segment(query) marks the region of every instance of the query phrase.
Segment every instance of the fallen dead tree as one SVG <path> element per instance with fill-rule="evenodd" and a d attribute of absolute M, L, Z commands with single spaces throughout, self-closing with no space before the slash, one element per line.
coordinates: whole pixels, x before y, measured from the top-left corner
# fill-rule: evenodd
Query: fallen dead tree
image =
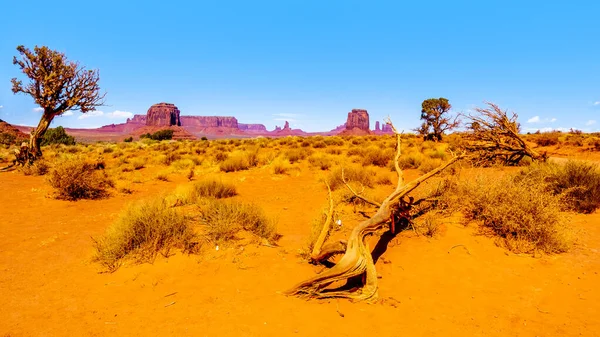
<path fill-rule="evenodd" d="M 378 281 L 373 254 L 367 242 L 368 237 L 372 235 L 380 236 L 380 242 L 387 243 L 399 230 L 402 226 L 406 227 L 415 214 L 416 206 L 421 205 L 428 198 L 416 200 L 408 195 L 427 180 L 441 172 L 463 157 L 462 155 L 453 158 L 430 172 L 406 184 L 398 160 L 401 155 L 401 136 L 388 118 L 387 122 L 392 128 L 396 134 L 397 140 L 394 162 L 398 178 L 396 189 L 380 203 L 369 200 L 357 193 L 346 183 L 355 196 L 378 208 L 374 215 L 362 222 L 353 229 L 347 241 L 334 242 L 320 246 L 315 245 L 312 256 L 312 262 L 322 262 L 334 255 L 344 253 L 339 262 L 329 269 L 296 285 L 287 291 L 287 295 L 319 299 L 336 297 L 357 300 L 373 300 L 377 298 Z M 337 288 L 329 289 L 331 285 L 339 284 L 340 281 L 346 281 L 345 285 Z"/>
<path fill-rule="evenodd" d="M 517 120 L 518 116 L 514 111 L 509 118 L 507 111 L 503 111 L 494 103 L 487 102 L 488 107 L 484 108 L 475 108 L 476 114 L 466 116 L 470 121 L 467 125 L 468 130 L 466 137 L 469 142 L 466 149 L 474 154 L 473 158 L 477 158 L 481 163 L 501 162 L 507 165 L 516 165 L 527 156 L 534 161 L 545 161 L 547 158 L 546 154 L 541 154 L 532 149 L 519 134 L 520 132 L 520 126 Z"/>

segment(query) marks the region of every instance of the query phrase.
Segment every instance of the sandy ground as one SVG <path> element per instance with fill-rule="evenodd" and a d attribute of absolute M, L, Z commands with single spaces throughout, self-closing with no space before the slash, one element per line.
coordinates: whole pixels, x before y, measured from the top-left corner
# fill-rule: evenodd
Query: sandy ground
<path fill-rule="evenodd" d="M 407 231 L 397 237 L 377 264 L 380 280 L 379 303 L 351 303 L 344 300 L 310 301 L 282 296 L 280 292 L 319 271 L 296 256 L 310 230 L 310 224 L 326 201 L 326 192 L 314 173 L 309 171 L 287 176 L 273 176 L 259 169 L 227 175 L 236 181 L 241 200 L 256 202 L 278 219 L 281 248 L 252 245 L 210 251 L 201 256 L 177 254 L 168 258 L 160 257 L 152 264 L 128 265 L 111 274 L 99 273 L 99 266 L 90 261 L 93 251 L 91 236 L 101 235 L 128 202 L 172 190 L 183 181 L 163 182 L 154 180 L 137 186 L 133 195 L 116 195 L 106 200 L 69 202 L 48 198 L 49 188 L 42 177 L 30 177 L 17 173 L 0 173 L 0 336 L 375 336 L 600 336 L 600 215 L 570 215 L 570 221 L 579 232 L 579 243 L 570 253 L 537 257 L 513 254 L 494 244 L 494 239 L 476 234 L 477 230 L 450 219 L 444 223 L 442 233 L 434 238 L 426 238 Z"/>

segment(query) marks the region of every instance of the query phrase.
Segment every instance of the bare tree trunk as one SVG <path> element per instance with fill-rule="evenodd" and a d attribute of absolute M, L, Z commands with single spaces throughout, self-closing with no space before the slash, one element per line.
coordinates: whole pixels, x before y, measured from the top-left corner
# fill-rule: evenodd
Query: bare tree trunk
<path fill-rule="evenodd" d="M 329 183 L 325 181 L 328 190 L 329 196 L 329 210 L 327 214 L 327 218 L 323 226 L 318 238 L 314 244 L 313 249 L 311 255 L 311 260 L 315 261 L 320 256 L 321 250 L 326 239 L 330 231 L 331 223 L 332 221 L 334 204 L 331 189 Z"/>
<path fill-rule="evenodd" d="M 30 138 L 29 150 L 32 155 L 36 158 L 42 157 L 41 144 L 41 140 L 43 136 L 49 127 L 53 116 L 49 113 L 44 112 L 43 116 L 42 116 L 38 125 L 32 132 Z"/>
<path fill-rule="evenodd" d="M 330 298 L 334 297 L 347 298 L 354 300 L 373 300 L 377 298 L 377 274 L 371 251 L 366 240 L 370 235 L 377 234 L 390 230 L 389 224 L 394 217 L 403 217 L 407 215 L 402 213 L 403 197 L 415 189 L 423 182 L 442 171 L 462 157 L 458 156 L 426 174 L 406 184 L 403 183 L 403 173 L 398 164 L 398 159 L 400 155 L 400 135 L 397 133 L 397 150 L 395 158 L 395 164 L 398 175 L 398 184 L 395 190 L 382 202 L 377 211 L 371 218 L 364 221 L 354 228 L 349 237 L 344 254 L 338 263 L 330 269 L 296 285 L 285 294 L 313 298 Z M 335 289 L 325 289 L 335 282 L 347 280 L 349 285 L 351 280 L 362 275 L 362 285 L 356 289 L 349 289 L 342 287 Z M 340 252 L 338 246 L 322 250 L 322 255 L 333 251 Z"/>

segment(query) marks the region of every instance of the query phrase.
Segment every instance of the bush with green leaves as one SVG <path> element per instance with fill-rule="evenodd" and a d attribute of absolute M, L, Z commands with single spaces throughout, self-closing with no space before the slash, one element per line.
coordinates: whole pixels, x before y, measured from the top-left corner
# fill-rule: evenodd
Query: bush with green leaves
<path fill-rule="evenodd" d="M 165 130 L 160 130 L 151 134 L 150 133 L 142 134 L 140 137 L 141 139 L 146 138 L 159 141 L 164 140 L 171 140 L 175 131 L 168 129 L 163 129 Z"/>
<path fill-rule="evenodd" d="M 57 128 L 51 128 L 47 130 L 42 139 L 41 144 L 43 146 L 53 144 L 75 145 L 75 140 L 73 136 L 68 135 L 62 126 L 58 126 Z"/>

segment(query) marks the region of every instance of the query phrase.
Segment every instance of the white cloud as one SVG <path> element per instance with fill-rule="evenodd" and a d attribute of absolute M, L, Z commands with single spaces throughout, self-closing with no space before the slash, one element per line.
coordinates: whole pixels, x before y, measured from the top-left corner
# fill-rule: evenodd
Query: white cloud
<path fill-rule="evenodd" d="M 538 131 L 543 132 L 548 132 L 557 131 L 566 132 L 570 131 L 570 128 L 560 127 L 555 128 L 551 127 L 545 127 L 541 128 L 525 128 L 524 131 L 533 133 Z"/>
<path fill-rule="evenodd" d="M 69 110 L 65 112 L 60 116 L 72 116 L 74 114 L 73 111 Z"/>
<path fill-rule="evenodd" d="M 600 101 L 597 101 L 592 104 L 595 106 L 600 106 Z"/>
<path fill-rule="evenodd" d="M 527 120 L 527 123 L 553 123 L 557 121 L 557 119 L 555 118 L 546 118 L 542 119 L 538 116 L 535 116 Z"/>
<path fill-rule="evenodd" d="M 83 114 L 78 117 L 80 120 L 92 117 L 103 117 L 111 119 L 124 119 L 133 117 L 133 113 L 131 112 L 116 110 L 115 111 L 106 113 L 102 111 L 98 110 L 94 111 L 91 111 Z"/>
<path fill-rule="evenodd" d="M 35 107 L 37 108 L 33 108 L 32 111 L 35 112 L 40 112 L 44 111 L 44 109 L 40 107 Z"/>
<path fill-rule="evenodd" d="M 0 105 L 0 109 L 4 108 L 2 107 L 4 106 Z"/>
<path fill-rule="evenodd" d="M 589 120 L 586 122 L 586 126 L 590 126 L 595 124 L 597 122 L 594 120 Z"/>
<path fill-rule="evenodd" d="M 99 110 L 94 110 L 96 111 L 90 111 L 79 116 L 78 119 L 82 120 L 88 118 L 92 117 L 96 117 L 103 116 L 104 114 L 104 112 Z"/>
<path fill-rule="evenodd" d="M 107 114 L 108 117 L 111 118 L 131 118 L 133 115 L 133 113 L 125 111 L 115 110 L 116 111 Z"/>

